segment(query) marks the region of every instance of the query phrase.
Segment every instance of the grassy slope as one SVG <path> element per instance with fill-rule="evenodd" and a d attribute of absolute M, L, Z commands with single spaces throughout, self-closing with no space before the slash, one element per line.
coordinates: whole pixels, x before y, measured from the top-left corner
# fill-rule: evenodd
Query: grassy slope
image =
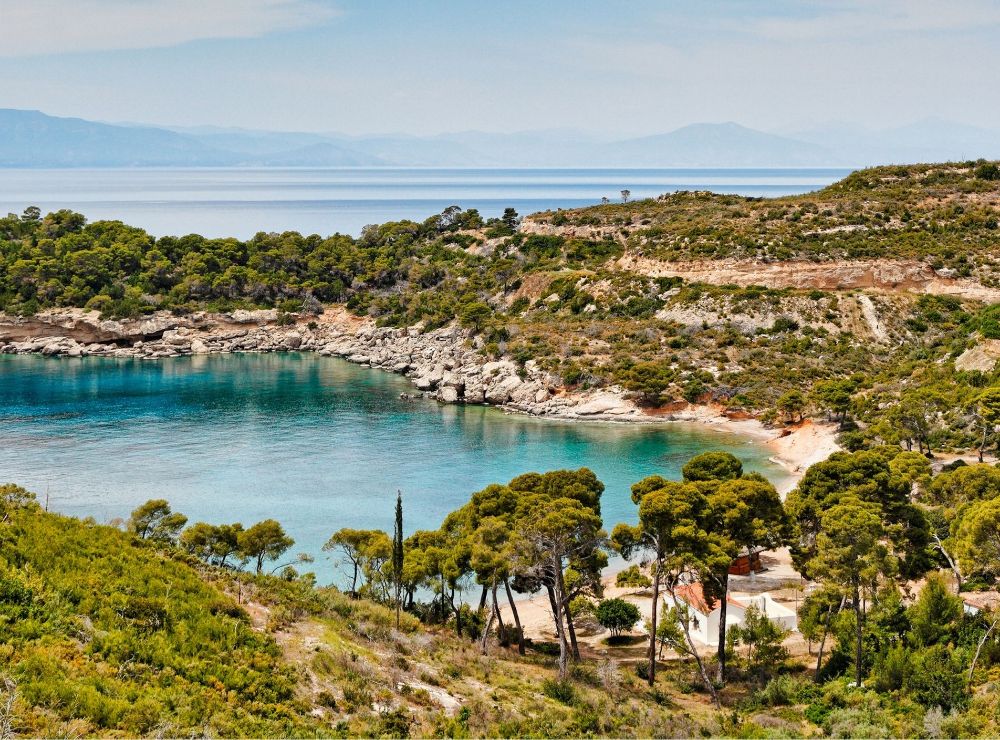
<path fill-rule="evenodd" d="M 335 591 L 314 587 L 308 579 L 291 581 L 198 567 L 172 549 L 157 549 L 113 528 L 33 510 L 17 510 L 0 525 L 0 697 L 16 682 L 13 731 L 25 736 L 261 736 L 473 737 L 658 736 L 810 737 L 832 732 L 837 736 L 923 736 L 926 710 L 907 697 L 849 690 L 846 677 L 816 686 L 798 664 L 760 691 L 735 677 L 724 690 L 725 711 L 717 713 L 697 689 L 693 665 L 668 660 L 653 691 L 636 674 L 633 663 L 643 659 L 638 645 L 585 654 L 567 686 L 556 683 L 552 645 L 533 645 L 524 659 L 493 643 L 485 656 L 477 644 L 444 628 L 426 627 L 406 613 L 397 631 L 393 611 L 367 601 L 353 601 Z M 998 696 L 988 683 L 976 689 L 969 713 L 948 716 L 949 733 L 993 736 Z"/>
<path fill-rule="evenodd" d="M 209 729 L 214 733 L 234 735 L 308 734 L 317 727 L 294 697 L 295 672 L 280 661 L 280 652 L 272 639 L 253 630 L 245 613 L 229 598 L 204 581 L 181 557 L 162 553 L 113 528 L 37 511 L 17 511 L 0 529 L 0 663 L 17 683 L 22 703 L 16 731 L 28 735 L 105 734 L 116 730 L 131 735 L 158 732 L 174 736 Z"/>
<path fill-rule="evenodd" d="M 26 735 L 154 735 L 291 736 L 380 734 L 541 736 L 646 734 L 675 735 L 720 728 L 702 698 L 690 699 L 679 692 L 650 694 L 634 672 L 591 660 L 578 667 L 572 699 L 551 699 L 542 688 L 555 676 L 551 653 L 532 649 L 526 659 L 494 646 L 489 656 L 480 655 L 478 645 L 444 630 L 426 629 L 408 614 L 397 632 L 391 610 L 302 583 L 243 575 L 239 586 L 230 572 L 199 569 L 182 554 L 153 547 L 115 529 L 35 510 L 18 510 L 0 529 L 0 673 L 17 682 L 14 731 Z M 250 614 L 231 597 L 238 590 Z"/>

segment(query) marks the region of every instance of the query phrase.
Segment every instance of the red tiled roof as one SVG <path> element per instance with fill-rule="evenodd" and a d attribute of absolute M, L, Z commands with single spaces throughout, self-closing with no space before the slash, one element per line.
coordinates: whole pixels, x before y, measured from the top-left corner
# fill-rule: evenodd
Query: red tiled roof
<path fill-rule="evenodd" d="M 697 611 L 705 615 L 710 614 L 718 605 L 718 601 L 710 608 L 704 595 L 703 587 L 700 582 L 692 582 L 694 583 L 684 585 L 677 587 L 674 591 L 677 597 L 689 605 Z M 731 597 L 727 597 L 727 604 L 745 609 L 747 605 L 740 602 Z"/>
<path fill-rule="evenodd" d="M 709 614 L 712 610 L 707 604 L 700 581 L 694 583 L 680 586 L 675 589 L 675 595 L 697 611 L 705 615 Z"/>
<path fill-rule="evenodd" d="M 984 592 L 963 592 L 961 595 L 962 601 L 966 604 L 982 610 L 989 610 L 995 608 L 1000 602 L 1000 593 L 993 591 L 986 591 Z"/>

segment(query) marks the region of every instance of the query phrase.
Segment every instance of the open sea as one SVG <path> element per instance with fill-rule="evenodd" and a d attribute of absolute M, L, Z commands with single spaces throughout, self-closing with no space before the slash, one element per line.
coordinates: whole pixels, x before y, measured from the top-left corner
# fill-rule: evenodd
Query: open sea
<path fill-rule="evenodd" d="M 812 191 L 834 182 L 851 171 L 839 169 L 506 169 L 340 168 L 332 169 L 288 168 L 254 169 L 0 169 L 0 214 L 20 213 L 29 205 L 38 205 L 44 212 L 68 208 L 85 214 L 90 220 L 117 219 L 141 227 L 158 236 L 197 233 L 207 237 L 233 236 L 246 239 L 259 231 L 295 231 L 328 235 L 337 232 L 357 235 L 364 225 L 406 219 L 421 221 L 451 205 L 478 209 L 484 217 L 499 216 L 505 207 L 513 207 L 522 215 L 548 209 L 580 207 L 600 203 L 603 196 L 617 201 L 621 190 L 630 189 L 633 200 L 681 190 L 708 190 L 752 196 L 778 196 Z"/>

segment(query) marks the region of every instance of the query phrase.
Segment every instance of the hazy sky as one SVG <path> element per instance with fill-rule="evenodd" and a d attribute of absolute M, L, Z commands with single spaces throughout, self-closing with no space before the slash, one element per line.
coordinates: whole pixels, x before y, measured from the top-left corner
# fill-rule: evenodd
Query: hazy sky
<path fill-rule="evenodd" d="M 692 122 L 733 120 L 754 127 L 781 131 L 835 121 L 885 128 L 931 116 L 1000 129 L 1000 0 L 532 0 L 0 0 L 0 107 L 37 108 L 49 113 L 103 120 L 318 131 L 430 133 L 471 129 L 499 131 L 567 127 L 617 134 L 663 132 Z"/>

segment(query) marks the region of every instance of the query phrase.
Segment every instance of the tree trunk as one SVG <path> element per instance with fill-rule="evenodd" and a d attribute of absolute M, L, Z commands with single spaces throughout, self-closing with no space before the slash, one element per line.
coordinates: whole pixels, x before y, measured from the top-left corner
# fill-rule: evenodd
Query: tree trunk
<path fill-rule="evenodd" d="M 814 678 L 815 682 L 819 682 L 823 656 L 825 645 L 829 631 L 830 622 L 832 618 L 833 606 L 831 606 L 827 614 L 824 626 L 823 636 L 819 646 L 816 670 Z M 841 609 L 843 606 L 844 600 L 842 597 L 841 604 Z"/>
<path fill-rule="evenodd" d="M 525 643 L 523 631 L 519 617 L 519 615 L 509 584 L 508 579 L 504 578 L 504 584 L 512 614 L 518 634 L 518 651 L 521 656 L 525 655 Z"/>
<path fill-rule="evenodd" d="M 449 594 L 449 601 L 456 618 L 456 632 L 458 637 L 462 637 L 462 626 L 461 609 L 460 607 L 456 608 L 454 598 L 454 589 L 452 589 Z M 442 602 L 444 597 L 442 593 Z"/>
<path fill-rule="evenodd" d="M 658 608 L 660 577 L 661 568 L 659 562 L 654 564 L 653 583 L 651 610 L 651 625 L 649 651 L 649 660 L 647 681 L 650 687 L 655 685 L 656 664 L 657 655 L 656 650 Z"/>
<path fill-rule="evenodd" d="M 862 646 L 863 632 L 862 613 L 859 586 L 856 582 L 854 585 L 854 608 L 856 616 L 856 629 L 855 664 L 856 686 L 860 689 L 862 681 Z"/>
<path fill-rule="evenodd" d="M 690 632 L 689 618 L 682 618 L 681 621 L 690 653 L 695 659 L 704 683 L 709 691 L 717 708 L 721 710 L 722 706 L 716 688 L 709 678 L 703 661 L 694 644 Z M 670 592 L 677 612 L 680 613 L 680 610 L 676 595 L 672 589 Z"/>
<path fill-rule="evenodd" d="M 509 640 L 507 639 L 505 626 L 502 619 L 496 596 L 497 584 L 494 583 L 491 590 L 492 594 L 492 607 L 495 614 L 498 625 L 498 634 L 500 644 L 505 647 L 509 645 Z"/>
<path fill-rule="evenodd" d="M 573 660 L 579 662 L 581 658 L 571 613 L 570 612 L 568 603 L 564 608 L 567 628 L 570 640 L 571 648 L 571 652 Z"/>
<path fill-rule="evenodd" d="M 969 670 L 968 679 L 969 683 L 971 683 L 973 679 L 975 669 L 977 664 L 983 647 L 992 632 L 1000 620 L 1000 616 L 996 616 L 990 624 L 988 628 L 979 642 Z"/>
<path fill-rule="evenodd" d="M 720 604 L 717 657 L 718 661 L 718 680 L 720 684 L 725 682 L 726 659 L 727 600 L 728 590 L 729 573 L 727 568 L 723 577 L 722 586 L 722 593 Z M 751 569 L 751 574 L 753 571 L 752 556 L 748 559 Z"/>
<path fill-rule="evenodd" d="M 559 585 L 560 592 L 563 594 L 563 610 L 565 614 L 566 623 L 571 643 L 572 656 L 574 660 L 578 662 L 581 658 L 572 617 L 569 607 L 569 598 L 565 591 L 565 586 L 562 569 L 560 568 L 556 575 Z"/>
<path fill-rule="evenodd" d="M 479 607 L 479 611 L 481 611 L 485 608 L 488 594 L 488 590 L 486 585 L 483 585 L 480 600 Z"/>
<path fill-rule="evenodd" d="M 564 606 L 561 601 L 557 607 L 557 600 L 556 589 L 552 586 L 547 586 L 547 590 L 553 615 L 557 626 L 557 636 L 559 633 L 560 629 L 564 629 L 565 625 L 563 621 L 562 614 L 564 610 Z"/>
<path fill-rule="evenodd" d="M 946 559 L 952 572 L 956 579 L 956 595 L 960 595 L 963 583 L 963 577 L 957 562 L 947 551 L 938 533 L 934 532 L 932 535 L 936 546 Z"/>
<path fill-rule="evenodd" d="M 565 680 L 568 676 L 569 649 L 563 623 L 561 609 L 563 602 L 563 597 L 561 585 L 561 578 L 557 577 L 553 579 L 554 585 L 554 593 L 551 593 L 555 621 L 560 650 L 558 666 L 560 680 Z M 553 563 L 556 574 L 561 574 L 561 559 L 553 556 Z"/>
<path fill-rule="evenodd" d="M 490 610 L 489 618 L 486 625 L 485 625 L 481 639 L 481 655 L 487 655 L 488 647 L 488 641 L 489 633 L 496 616 L 496 612 L 494 610 Z"/>
<path fill-rule="evenodd" d="M 557 609 L 556 605 L 554 588 L 550 585 L 546 585 L 546 590 L 549 598 L 550 604 L 554 619 L 557 613 Z"/>
<path fill-rule="evenodd" d="M 351 594 L 352 598 L 356 598 L 357 596 L 358 565 L 355 561 L 353 571 L 352 585 Z"/>

